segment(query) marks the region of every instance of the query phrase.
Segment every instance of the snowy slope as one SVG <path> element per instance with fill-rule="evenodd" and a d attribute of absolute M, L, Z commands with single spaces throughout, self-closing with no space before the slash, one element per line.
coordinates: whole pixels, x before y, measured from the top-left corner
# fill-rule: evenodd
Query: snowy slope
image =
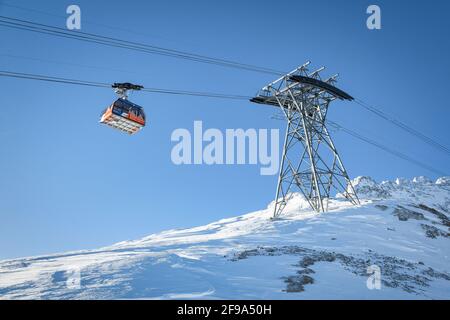
<path fill-rule="evenodd" d="M 358 177 L 354 182 L 362 203 L 360 207 L 353 207 L 338 197 L 330 202 L 328 213 L 318 214 L 311 211 L 303 198 L 297 193 L 289 203 L 281 219 L 271 222 L 272 203 L 267 209 L 189 229 L 164 231 L 139 240 L 123 242 L 101 249 L 3 261 L 0 262 L 0 299 L 188 299 L 192 298 L 211 299 L 312 299 L 380 298 L 425 299 L 450 299 L 450 241 L 450 178 L 441 178 L 434 182 L 422 177 L 410 180 L 398 179 L 394 182 L 383 182 L 379 184 L 367 177 Z M 369 290 L 366 284 L 368 278 L 367 267 L 375 265 L 381 269 L 381 289 Z"/>

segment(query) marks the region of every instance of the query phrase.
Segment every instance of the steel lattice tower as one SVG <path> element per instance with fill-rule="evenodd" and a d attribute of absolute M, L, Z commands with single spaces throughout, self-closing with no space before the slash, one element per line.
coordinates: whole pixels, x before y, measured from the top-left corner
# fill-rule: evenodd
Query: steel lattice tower
<path fill-rule="evenodd" d="M 345 168 L 327 129 L 326 122 L 327 113 L 330 102 L 337 99 L 346 100 L 354 100 L 351 96 L 334 86 L 337 74 L 323 81 L 320 74 L 324 69 L 324 67 L 310 73 L 308 69 L 309 61 L 303 65 L 266 86 L 250 101 L 280 107 L 287 125 L 275 201 L 274 218 L 280 215 L 296 187 L 303 194 L 313 209 L 318 212 L 325 212 L 328 208 L 328 199 L 338 192 L 354 204 L 360 204 Z"/>

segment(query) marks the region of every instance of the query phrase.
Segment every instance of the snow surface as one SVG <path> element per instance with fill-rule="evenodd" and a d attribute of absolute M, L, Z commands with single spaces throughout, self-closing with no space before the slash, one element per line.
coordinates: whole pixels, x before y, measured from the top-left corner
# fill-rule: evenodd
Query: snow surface
<path fill-rule="evenodd" d="M 0 299 L 349 299 L 450 299 L 449 247 L 450 223 L 450 177 L 441 177 L 434 183 L 423 176 L 411 180 L 401 179 L 379 183 L 368 177 L 359 177 L 354 180 L 355 188 L 361 200 L 361 206 L 353 206 L 338 196 L 329 202 L 329 212 L 320 214 L 313 212 L 301 195 L 295 193 L 286 207 L 285 214 L 279 219 L 272 221 L 273 201 L 266 209 L 188 229 L 166 231 L 137 240 L 121 242 L 105 248 L 10 260 L 0 261 Z M 376 265 L 381 268 L 381 290 L 369 290 L 366 284 L 368 279 L 367 266 Z"/>

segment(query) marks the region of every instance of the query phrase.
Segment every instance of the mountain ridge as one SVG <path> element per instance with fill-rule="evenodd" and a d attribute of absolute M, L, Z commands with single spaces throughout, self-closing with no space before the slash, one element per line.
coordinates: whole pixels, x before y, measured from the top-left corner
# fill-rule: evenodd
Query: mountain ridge
<path fill-rule="evenodd" d="M 168 230 L 135 240 L 123 241 L 104 248 L 0 261 L 0 299 L 183 299 L 197 298 L 206 299 L 229 298 L 254 299 L 365 298 L 448 299 L 450 295 L 449 255 L 450 207 L 450 177 L 441 177 L 434 182 L 427 178 L 399 179 L 378 183 L 369 177 L 358 177 L 352 181 L 362 205 L 354 207 L 339 196 L 329 201 L 329 212 L 321 214 L 311 211 L 307 202 L 300 194 L 293 194 L 281 218 L 271 222 L 273 201 L 266 209 L 214 222 L 194 228 Z M 381 271 L 381 290 L 371 290 L 367 287 L 368 267 L 378 266 Z"/>

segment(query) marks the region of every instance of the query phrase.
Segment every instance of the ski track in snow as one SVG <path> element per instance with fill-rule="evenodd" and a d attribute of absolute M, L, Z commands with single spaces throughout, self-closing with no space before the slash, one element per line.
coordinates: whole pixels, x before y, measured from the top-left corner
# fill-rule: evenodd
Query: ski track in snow
<path fill-rule="evenodd" d="M 267 209 L 188 229 L 166 231 L 133 241 L 126 241 L 96 250 L 88 250 L 43 256 L 0 261 L 0 299 L 348 299 L 450 299 L 449 245 L 450 225 L 450 178 L 442 177 L 434 183 L 423 177 L 416 178 L 411 181 L 403 179 L 378 184 L 367 176 L 354 179 L 355 187 L 361 199 L 361 205 L 356 207 L 338 197 L 329 202 L 329 212 L 320 214 L 311 211 L 307 203 L 299 194 L 295 194 L 286 207 L 284 216 L 272 222 L 273 202 Z M 366 285 L 367 277 L 366 267 L 376 263 L 381 269 L 382 290 L 369 290 Z M 80 283 L 73 283 L 75 275 L 79 275 Z"/>

